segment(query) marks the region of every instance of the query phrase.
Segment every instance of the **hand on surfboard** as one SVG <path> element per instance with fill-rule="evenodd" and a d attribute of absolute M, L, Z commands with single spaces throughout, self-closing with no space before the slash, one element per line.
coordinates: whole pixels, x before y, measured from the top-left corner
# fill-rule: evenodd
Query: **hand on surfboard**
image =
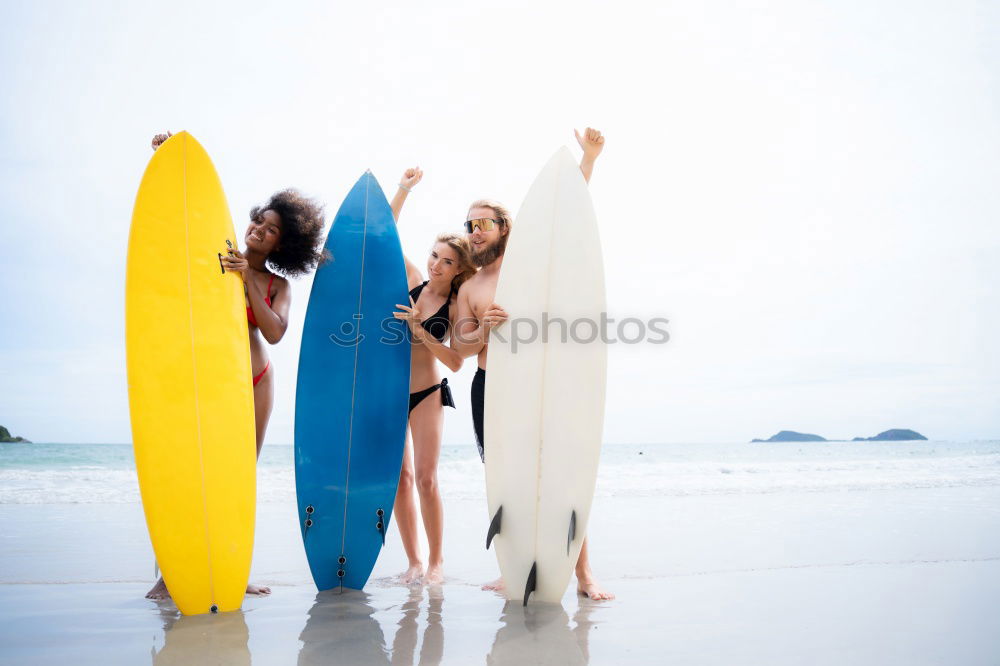
<path fill-rule="evenodd" d="M 247 280 L 249 272 L 249 266 L 248 262 L 240 251 L 235 249 L 227 250 L 228 254 L 222 255 L 221 259 L 224 269 L 228 272 L 238 272 L 243 280 Z"/>
<path fill-rule="evenodd" d="M 168 139 L 173 135 L 169 130 L 166 134 L 155 134 L 151 142 L 151 146 L 154 151 Z"/>
<path fill-rule="evenodd" d="M 494 328 L 502 324 L 508 319 L 508 315 L 504 309 L 495 303 L 493 303 L 484 313 L 482 319 L 482 323 L 485 328 L 490 329 Z"/>
<path fill-rule="evenodd" d="M 604 138 L 600 131 L 592 128 L 587 127 L 582 135 L 578 130 L 574 129 L 575 136 L 586 158 L 596 159 L 603 149 L 604 145 Z"/>
<path fill-rule="evenodd" d="M 415 167 L 406 169 L 400 181 L 400 185 L 408 189 L 411 189 L 421 181 L 423 176 L 423 172 L 418 165 Z"/>

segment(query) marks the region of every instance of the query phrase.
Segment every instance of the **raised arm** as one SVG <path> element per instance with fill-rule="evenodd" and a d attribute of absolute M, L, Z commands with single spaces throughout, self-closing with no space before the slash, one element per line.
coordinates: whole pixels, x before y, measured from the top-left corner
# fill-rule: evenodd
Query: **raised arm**
<path fill-rule="evenodd" d="M 401 178 L 395 195 L 390 203 L 394 219 L 398 223 L 403 205 L 410 191 L 422 178 L 424 172 L 418 167 L 406 169 Z M 422 275 L 418 267 L 404 254 L 404 260 L 406 268 L 408 288 L 412 289 L 422 281 Z"/>
<path fill-rule="evenodd" d="M 599 130 L 590 128 L 586 128 L 583 135 L 574 129 L 575 136 L 579 144 L 583 151 L 583 156 L 580 163 L 580 168 L 586 181 L 589 182 L 593 172 L 594 165 L 604 146 L 604 138 Z"/>
<path fill-rule="evenodd" d="M 409 193 L 415 185 L 419 183 L 422 178 L 423 174 L 422 170 L 418 167 L 415 167 L 406 169 L 400 180 L 397 190 L 390 204 L 394 218 L 398 224 L 402 207 Z"/>

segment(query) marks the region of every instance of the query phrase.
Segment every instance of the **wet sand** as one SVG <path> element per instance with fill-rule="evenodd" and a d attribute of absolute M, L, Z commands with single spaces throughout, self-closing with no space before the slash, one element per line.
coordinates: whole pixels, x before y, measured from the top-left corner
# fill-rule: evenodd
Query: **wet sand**
<path fill-rule="evenodd" d="M 139 505 L 0 505 L 0 662 L 22 664 L 91 663 L 218 664 L 471 664 L 767 663 L 772 664 L 996 664 L 1000 658 L 1000 606 L 1000 489 L 993 487 L 600 499 L 591 524 L 594 570 L 619 599 L 597 604 L 568 590 L 562 605 L 531 604 L 526 610 L 478 587 L 496 574 L 494 555 L 481 547 L 486 518 L 480 500 L 447 502 L 446 582 L 439 586 L 401 586 L 392 579 L 406 564 L 394 532 L 365 592 L 317 593 L 310 580 L 291 505 L 261 503 L 252 581 L 273 586 L 271 597 L 248 598 L 241 612 L 182 618 L 170 602 L 157 603 L 141 598 L 152 582 L 152 558 Z M 63 534 L 58 546 L 44 537 Z"/>

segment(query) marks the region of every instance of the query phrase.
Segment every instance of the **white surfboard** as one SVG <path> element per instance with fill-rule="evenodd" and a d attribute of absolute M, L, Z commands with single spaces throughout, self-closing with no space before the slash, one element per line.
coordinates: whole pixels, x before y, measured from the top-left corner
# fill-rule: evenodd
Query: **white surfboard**
<path fill-rule="evenodd" d="M 490 524 L 487 546 L 492 538 L 509 599 L 526 602 L 532 593 L 537 600 L 559 603 L 570 580 L 586 532 L 595 485 L 603 429 L 607 349 L 600 327 L 606 305 L 602 254 L 596 218 L 585 179 L 568 149 L 564 147 L 553 155 L 534 182 L 514 222 L 503 262 L 494 301 L 506 309 L 510 319 L 490 334 L 485 394 L 484 431 L 487 490 Z M 534 328 L 538 334 L 525 343 Z"/>

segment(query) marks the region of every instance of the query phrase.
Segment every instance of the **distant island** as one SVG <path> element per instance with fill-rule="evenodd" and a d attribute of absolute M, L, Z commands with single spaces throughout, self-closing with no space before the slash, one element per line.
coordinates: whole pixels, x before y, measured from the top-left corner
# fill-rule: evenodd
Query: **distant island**
<path fill-rule="evenodd" d="M 819 435 L 800 433 L 792 431 L 783 430 L 774 435 L 770 438 L 766 440 L 760 439 L 753 439 L 752 442 L 808 442 L 829 441 Z"/>
<path fill-rule="evenodd" d="M 750 443 L 785 442 L 808 442 L 847 441 L 845 440 L 829 440 L 819 435 L 783 430 L 768 439 L 753 439 Z M 851 441 L 899 441 L 928 440 L 925 436 L 912 430 L 906 429 L 890 429 L 872 437 L 856 437 Z"/>
<path fill-rule="evenodd" d="M 856 437 L 851 441 L 900 441 L 923 440 L 927 440 L 927 438 L 921 434 L 909 429 L 891 429 L 886 431 L 882 432 L 875 436 L 866 438 L 862 437 Z"/>
<path fill-rule="evenodd" d="M 0 443 L 31 443 L 30 441 L 22 437 L 16 437 L 12 436 L 6 427 L 0 425 Z"/>

